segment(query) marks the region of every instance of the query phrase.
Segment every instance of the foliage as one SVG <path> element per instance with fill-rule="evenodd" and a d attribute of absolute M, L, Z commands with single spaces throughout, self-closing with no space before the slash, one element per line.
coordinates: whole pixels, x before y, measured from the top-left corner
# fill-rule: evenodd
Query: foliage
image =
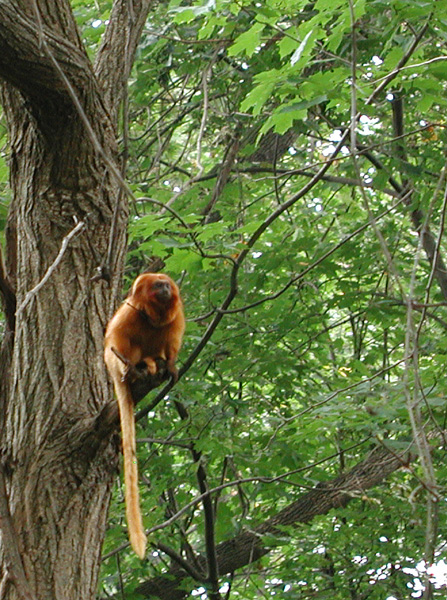
<path fill-rule="evenodd" d="M 447 6 L 442 2 L 359 0 L 352 7 L 347 0 L 306 2 L 299 0 L 173 2 L 156 5 L 145 27 L 129 85 L 128 132 L 125 118 L 121 145 L 128 155 L 127 176 L 133 191 L 127 283 L 156 256 L 163 259 L 166 271 L 181 281 L 189 325 L 181 358 L 186 362 L 231 289 L 232 265 L 245 255 L 238 272 L 237 294 L 206 346 L 165 401 L 140 421 L 139 465 L 147 484 L 141 492 L 147 528 L 160 524 L 199 494 L 191 442 L 205 464 L 209 488 L 248 477 L 254 481 L 225 489 L 215 495 L 217 543 L 267 519 L 311 487 L 352 467 L 376 444 L 389 443 L 396 453 L 408 447 L 416 431 L 437 434 L 445 428 L 446 300 L 417 231 L 417 224 L 433 233 L 439 255 L 446 254 L 442 239 L 445 211 L 445 46 L 447 34 Z M 441 500 L 446 481 L 444 452 L 435 440 L 433 447 L 434 480 L 427 480 L 428 458 L 387 480 L 386 485 L 368 491 L 345 507 L 268 541 L 273 550 L 258 563 L 221 581 L 230 598 L 383 598 L 419 597 L 424 543 L 433 544 L 438 563 L 447 531 L 443 509 L 437 516 L 437 536 L 427 527 L 427 486 L 434 485 Z M 99 598 L 111 597 L 124 585 L 126 599 L 140 597 L 132 591 L 140 582 L 166 570 L 166 557 L 157 551 L 143 565 L 128 551 L 114 552 L 126 540 L 120 485 L 114 492 Z M 203 508 L 198 504 L 151 538 L 186 553 L 187 542 L 199 553 L 205 553 Z M 111 1 L 72 1 L 87 48 L 93 57 L 110 13 Z M 330 170 L 303 196 L 285 208 L 328 158 L 352 121 L 352 114 L 359 114 L 355 138 L 347 139 Z M 4 170 L 2 137 L 0 141 L 0 228 L 4 228 Z M 189 419 L 182 422 L 174 405 L 178 400 L 188 409 Z M 396 112 L 403 106 L 403 137 Z M 433 590 L 434 597 L 444 597 L 441 589 Z"/>

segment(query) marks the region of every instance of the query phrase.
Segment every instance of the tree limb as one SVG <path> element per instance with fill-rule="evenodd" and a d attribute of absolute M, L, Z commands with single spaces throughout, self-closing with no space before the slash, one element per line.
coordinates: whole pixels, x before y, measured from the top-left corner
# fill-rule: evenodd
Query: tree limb
<path fill-rule="evenodd" d="M 283 533 L 280 528 L 309 522 L 318 515 L 327 514 L 331 509 L 343 507 L 366 490 L 379 484 L 389 475 L 416 458 L 410 451 L 399 456 L 385 447 L 376 447 L 365 460 L 359 463 L 350 471 L 337 477 L 330 481 L 319 484 L 312 490 L 251 531 L 246 530 L 233 538 L 218 544 L 216 550 L 219 575 L 225 575 L 254 562 L 269 552 L 270 548 L 263 541 L 263 535 Z M 183 588 L 183 581 L 188 575 L 176 564 L 166 574 L 158 576 L 140 585 L 136 591 L 148 597 L 154 596 L 163 600 L 181 600 L 189 594 Z M 198 566 L 204 566 L 207 562 L 205 556 L 198 556 Z"/>
<path fill-rule="evenodd" d="M 212 212 L 222 192 L 228 181 L 238 153 L 240 145 L 240 141 L 238 131 L 236 131 L 234 136 L 226 150 L 222 166 L 221 167 L 217 176 L 215 187 L 214 187 L 211 199 L 203 211 L 205 225 L 211 221 Z"/>
<path fill-rule="evenodd" d="M 136 50 L 151 4 L 151 0 L 115 0 L 110 17 L 108 25 L 103 37 L 102 42 L 97 54 L 94 69 L 97 79 L 102 90 L 105 103 L 112 116 L 112 120 L 116 123 L 116 117 L 121 100 L 121 90 L 123 85 L 127 85 L 127 81 L 133 63 Z"/>
<path fill-rule="evenodd" d="M 91 426 L 83 426 L 90 440 L 87 444 L 89 455 L 93 456 L 104 440 L 119 427 L 119 414 L 118 405 L 115 400 L 112 400 L 104 405 L 99 413 L 93 418 Z M 128 380 L 135 405 L 148 394 L 148 392 L 159 386 L 170 377 L 166 367 L 166 362 L 158 358 L 157 363 L 158 366 L 156 375 L 152 375 L 145 369 L 130 366 L 128 374 Z"/>
<path fill-rule="evenodd" d="M 201 451 L 196 449 L 193 443 L 191 447 L 192 458 L 197 465 L 197 478 L 200 492 L 203 497 L 202 504 L 203 504 L 205 536 L 206 558 L 206 566 L 207 580 L 212 589 L 210 593 L 213 598 L 218 592 L 218 576 L 219 572 L 216 552 L 215 533 L 215 517 L 213 504 L 211 496 L 207 493 L 209 490 L 207 475 L 203 462 L 203 455 Z M 175 404 L 180 417 L 184 421 L 189 420 L 189 413 L 186 407 L 181 403 L 176 400 Z"/>
<path fill-rule="evenodd" d="M 33 18 L 37 19 L 37 26 L 41 29 L 43 25 L 56 32 L 76 46 L 84 51 L 84 46 L 74 16 L 70 0 L 15 0 L 14 3 L 23 14 L 24 12 Z"/>

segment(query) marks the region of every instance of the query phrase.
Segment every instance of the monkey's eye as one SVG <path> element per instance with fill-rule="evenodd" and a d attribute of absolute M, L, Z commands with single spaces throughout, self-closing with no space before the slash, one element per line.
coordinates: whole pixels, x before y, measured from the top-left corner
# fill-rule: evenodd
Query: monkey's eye
<path fill-rule="evenodd" d="M 171 286 L 169 282 L 170 281 L 160 280 L 159 280 L 154 282 L 152 289 L 158 294 L 167 294 L 171 292 Z"/>

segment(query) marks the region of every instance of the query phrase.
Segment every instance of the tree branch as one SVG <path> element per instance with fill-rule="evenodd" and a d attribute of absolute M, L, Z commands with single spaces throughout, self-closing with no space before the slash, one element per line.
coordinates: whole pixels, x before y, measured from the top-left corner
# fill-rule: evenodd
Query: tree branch
<path fill-rule="evenodd" d="M 88 442 L 84 440 L 81 444 L 85 447 L 85 451 L 89 456 L 93 457 L 100 446 L 119 426 L 119 414 L 118 405 L 115 400 L 110 400 L 92 420 L 91 425 L 83 424 L 83 428 L 87 432 Z M 166 362 L 160 359 L 157 362 L 158 367 L 156 375 L 152 375 L 146 370 L 141 370 L 135 367 L 130 368 L 128 379 L 131 390 L 133 400 L 135 405 L 149 393 L 153 389 L 159 386 L 170 377 L 166 367 Z"/>
<path fill-rule="evenodd" d="M 327 514 L 331 509 L 343 507 L 366 490 L 379 484 L 389 475 L 416 458 L 410 451 L 399 456 L 384 447 L 376 447 L 365 460 L 359 463 L 350 471 L 337 477 L 330 481 L 319 484 L 312 490 L 251 531 L 245 531 L 233 538 L 218 544 L 216 549 L 218 565 L 218 571 L 220 575 L 228 574 L 257 560 L 269 552 L 270 548 L 262 541 L 265 534 L 285 534 L 281 528 L 309 522 L 318 515 Z M 181 600 L 187 596 L 188 592 L 181 588 L 183 580 L 188 576 L 182 569 L 175 565 L 165 574 L 154 578 L 140 585 L 136 591 L 148 597 L 154 596 L 164 600 Z M 204 556 L 198 556 L 198 566 L 207 564 Z"/>
<path fill-rule="evenodd" d="M 388 180 L 390 184 L 393 188 L 404 200 L 405 205 L 411 210 L 410 215 L 413 226 L 418 235 L 422 237 L 422 245 L 430 265 L 434 268 L 434 273 L 439 285 L 443 298 L 447 299 L 447 268 L 440 252 L 440 249 L 436 239 L 428 224 L 424 225 L 426 219 L 421 209 L 417 208 L 412 208 L 412 189 L 408 190 L 402 185 L 390 174 Z M 372 152 L 360 144 L 357 145 L 359 150 L 376 169 L 387 171 L 385 166 Z M 396 120 L 396 116 L 394 116 L 394 121 Z"/>
<path fill-rule="evenodd" d="M 205 225 L 211 221 L 212 212 L 219 198 L 219 197 L 227 183 L 234 165 L 240 145 L 239 132 L 236 131 L 232 140 L 226 150 L 222 165 L 217 176 L 215 187 L 214 187 L 211 199 L 203 211 Z"/>
<path fill-rule="evenodd" d="M 218 572 L 216 551 L 215 538 L 215 520 L 214 509 L 211 496 L 208 494 L 209 488 L 206 471 L 203 462 L 203 457 L 202 452 L 198 450 L 192 444 L 191 449 L 192 458 L 197 465 L 197 478 L 200 492 L 203 497 L 202 501 L 204 514 L 205 543 L 206 549 L 206 564 L 207 582 L 212 586 L 213 593 L 217 593 L 218 589 Z M 175 404 L 180 417 L 184 421 L 189 420 L 189 414 L 185 406 L 176 400 Z"/>
<path fill-rule="evenodd" d="M 112 116 L 112 120 L 116 123 L 116 117 L 121 100 L 121 87 L 126 84 L 132 67 L 137 46 L 140 39 L 142 30 L 153 0 L 115 0 L 110 17 L 108 25 L 103 37 L 102 42 L 97 54 L 94 69 L 97 79 L 102 90 L 105 103 Z"/>
<path fill-rule="evenodd" d="M 73 10 L 70 0 L 15 0 L 14 4 L 18 7 L 22 14 L 25 12 L 34 19 L 36 16 L 39 29 L 41 29 L 43 24 L 50 29 L 56 31 L 63 37 L 69 40 L 73 44 L 84 50 L 84 46 L 74 17 Z"/>

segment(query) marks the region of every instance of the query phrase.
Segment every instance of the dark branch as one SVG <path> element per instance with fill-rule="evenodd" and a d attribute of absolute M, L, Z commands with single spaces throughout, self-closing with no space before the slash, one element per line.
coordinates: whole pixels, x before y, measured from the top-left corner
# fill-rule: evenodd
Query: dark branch
<path fill-rule="evenodd" d="M 238 135 L 236 131 L 235 137 L 227 148 L 222 166 L 217 177 L 216 183 L 212 195 L 212 197 L 210 201 L 203 211 L 204 219 L 204 224 L 211 222 L 211 218 L 212 212 L 229 178 L 239 150 L 240 142 Z"/>
<path fill-rule="evenodd" d="M 435 237 L 423 212 L 418 208 L 413 208 L 413 198 L 411 194 L 407 194 L 405 205 L 411 209 L 411 219 L 413 226 L 418 234 L 421 238 L 423 247 L 429 262 L 440 287 L 443 298 L 447 300 L 447 269 Z M 404 104 L 401 92 L 395 92 L 393 100 L 391 104 L 392 108 L 394 136 L 400 140 L 396 145 L 396 154 L 401 161 L 401 166 L 403 167 L 407 160 L 407 154 L 402 139 L 404 135 Z M 402 168 L 401 179 L 403 190 L 413 189 L 414 185 L 408 179 Z"/>
<path fill-rule="evenodd" d="M 106 404 L 95 418 L 90 426 L 82 425 L 87 433 L 88 440 L 83 440 L 82 445 L 89 456 L 93 457 L 106 439 L 119 428 L 119 413 L 117 401 L 113 400 Z M 158 358 L 157 362 L 158 370 L 155 375 L 151 375 L 147 370 L 146 365 L 128 366 L 127 377 L 135 405 L 151 391 L 167 380 L 170 376 L 166 368 L 166 362 Z"/>
<path fill-rule="evenodd" d="M 206 471 L 202 460 L 203 458 L 202 453 L 192 446 L 191 452 L 194 463 L 198 465 L 197 470 L 197 478 L 200 492 L 203 497 L 202 501 L 204 513 L 205 542 L 206 550 L 206 566 L 207 580 L 211 587 L 214 593 L 218 593 L 218 571 L 215 538 L 215 523 L 213 502 L 211 496 L 208 494 L 209 488 Z M 185 406 L 179 402 L 175 403 L 180 418 L 185 421 L 189 419 L 189 414 Z"/>

